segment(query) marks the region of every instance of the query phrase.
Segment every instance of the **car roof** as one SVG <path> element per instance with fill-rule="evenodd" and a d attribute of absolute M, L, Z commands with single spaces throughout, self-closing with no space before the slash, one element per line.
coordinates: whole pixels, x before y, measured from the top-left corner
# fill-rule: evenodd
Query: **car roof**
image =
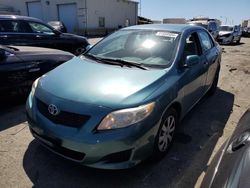
<path fill-rule="evenodd" d="M 138 30 L 142 29 L 149 30 L 163 30 L 175 32 L 181 32 L 181 33 L 185 31 L 186 30 L 195 29 L 199 29 L 203 28 L 199 26 L 195 26 L 187 24 L 146 24 L 144 25 L 137 25 L 128 27 L 121 29 L 123 30 L 138 29 Z"/>
<path fill-rule="evenodd" d="M 42 20 L 32 17 L 25 16 L 15 15 L 0 15 L 0 19 L 4 19 L 8 20 L 12 19 L 10 20 L 24 20 L 29 21 L 42 22 Z"/>

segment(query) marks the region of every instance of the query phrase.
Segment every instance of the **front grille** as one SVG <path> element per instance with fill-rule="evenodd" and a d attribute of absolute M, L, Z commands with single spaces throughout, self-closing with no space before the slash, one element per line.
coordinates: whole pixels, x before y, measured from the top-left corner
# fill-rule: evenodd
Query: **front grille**
<path fill-rule="evenodd" d="M 51 121 L 56 124 L 59 124 L 67 126 L 79 128 L 80 127 L 84 124 L 89 120 L 90 116 L 86 115 L 83 115 L 69 112 L 61 111 L 60 112 L 58 115 L 53 115 L 49 113 L 48 109 L 48 105 L 40 100 L 38 99 L 36 99 L 36 101 L 37 107 L 40 113 L 44 116 Z"/>
<path fill-rule="evenodd" d="M 41 143 L 51 150 L 63 156 L 72 159 L 70 160 L 81 161 L 84 159 L 85 155 L 85 153 L 83 153 L 75 151 L 65 148 L 61 146 L 61 141 L 58 139 L 47 137 L 48 136 L 38 134 L 31 129 L 30 130 L 31 132 L 34 137 L 38 139 Z M 53 145 L 50 145 L 43 141 L 44 140 L 48 141 Z"/>

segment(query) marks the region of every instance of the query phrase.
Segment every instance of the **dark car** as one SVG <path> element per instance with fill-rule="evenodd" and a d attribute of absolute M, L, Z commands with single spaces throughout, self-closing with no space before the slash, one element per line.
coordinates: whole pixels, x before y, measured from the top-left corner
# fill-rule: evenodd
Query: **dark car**
<path fill-rule="evenodd" d="M 220 71 L 221 51 L 220 47 L 204 28 L 181 24 L 146 24 L 138 26 L 126 27 L 110 35 L 95 45 L 82 56 L 76 57 L 35 81 L 26 104 L 26 110 L 31 133 L 49 149 L 67 158 L 85 165 L 97 168 L 116 169 L 129 168 L 138 164 L 153 154 L 157 158 L 163 157 L 167 152 L 172 144 L 177 124 L 206 93 L 213 94 L 216 90 Z"/>
<path fill-rule="evenodd" d="M 250 107 L 242 117 L 239 122 L 235 130 L 230 139 L 228 139 L 217 153 L 211 163 L 207 171 L 202 183 L 201 187 L 204 188 L 236 188 L 234 187 L 241 188 L 250 188 L 250 181 L 249 177 L 250 173 Z"/>
<path fill-rule="evenodd" d="M 66 27 L 63 22 L 59 21 L 51 21 L 47 23 L 55 29 L 63 33 L 66 33 L 67 31 Z"/>
<path fill-rule="evenodd" d="M 5 45 L 33 46 L 51 48 L 58 49 L 70 52 L 76 55 L 78 55 L 84 52 L 89 44 L 86 38 L 81 36 L 76 35 L 67 33 L 63 33 L 44 23 L 40 20 L 35 18 L 23 16 L 0 15 L 0 44 Z"/>
<path fill-rule="evenodd" d="M 43 48 L 34 47 L 18 46 L 0 46 L 0 91 L 1 95 L 16 92 L 23 94 L 29 92 L 30 87 L 35 79 L 46 73 L 61 64 L 71 59 L 74 55 L 70 53 L 59 50 Z"/>

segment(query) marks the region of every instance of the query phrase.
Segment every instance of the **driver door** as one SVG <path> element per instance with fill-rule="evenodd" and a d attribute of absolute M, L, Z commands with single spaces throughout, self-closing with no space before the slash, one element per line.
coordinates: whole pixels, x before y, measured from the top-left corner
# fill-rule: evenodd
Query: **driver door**
<path fill-rule="evenodd" d="M 37 22 L 27 21 L 29 22 L 25 22 L 28 24 L 32 31 L 31 36 L 34 43 L 33 42 L 33 46 L 36 46 L 48 48 L 58 48 L 58 43 L 59 37 L 54 33 L 52 29 L 43 24 Z"/>

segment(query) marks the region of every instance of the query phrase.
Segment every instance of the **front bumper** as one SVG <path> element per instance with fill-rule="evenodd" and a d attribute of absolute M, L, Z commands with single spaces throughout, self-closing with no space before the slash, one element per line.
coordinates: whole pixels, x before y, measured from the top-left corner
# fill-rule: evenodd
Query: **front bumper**
<path fill-rule="evenodd" d="M 225 36 L 219 36 L 217 40 L 218 43 L 221 44 L 231 44 L 233 41 L 233 36 L 231 35 L 227 37 Z"/>
<path fill-rule="evenodd" d="M 29 97 L 26 104 L 27 117 L 31 132 L 36 139 L 50 150 L 58 154 L 63 157 L 90 167 L 106 169 L 123 169 L 133 167 L 149 156 L 150 156 L 153 150 L 155 136 L 159 126 L 159 122 L 155 122 L 150 116 L 141 122 L 126 128 L 99 132 L 94 131 L 89 127 L 93 128 L 93 124 L 100 121 L 91 119 L 81 128 L 74 128 L 52 123 L 37 110 L 35 99 L 30 96 Z M 104 113 L 99 116 L 104 116 Z M 78 106 L 72 105 L 76 108 Z"/>

